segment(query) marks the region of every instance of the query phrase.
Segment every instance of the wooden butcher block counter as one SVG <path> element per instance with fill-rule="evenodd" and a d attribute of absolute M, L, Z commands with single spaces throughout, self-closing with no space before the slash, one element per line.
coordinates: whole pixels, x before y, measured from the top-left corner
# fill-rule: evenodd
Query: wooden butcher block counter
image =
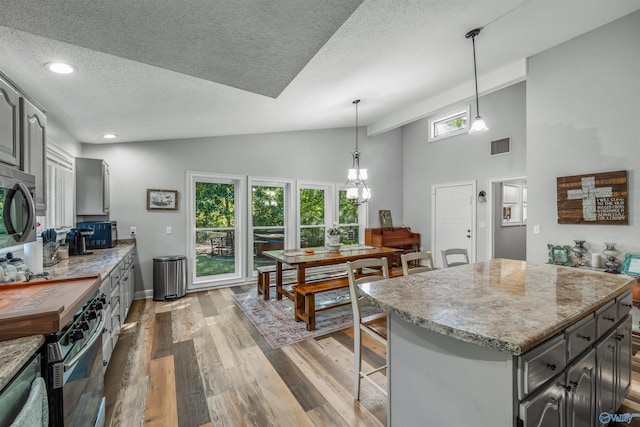
<path fill-rule="evenodd" d="M 0 341 L 8 340 L 33 335 L 45 334 L 59 331 L 72 320 L 74 315 L 100 287 L 100 276 L 96 276 L 34 281 L 0 285 Z"/>

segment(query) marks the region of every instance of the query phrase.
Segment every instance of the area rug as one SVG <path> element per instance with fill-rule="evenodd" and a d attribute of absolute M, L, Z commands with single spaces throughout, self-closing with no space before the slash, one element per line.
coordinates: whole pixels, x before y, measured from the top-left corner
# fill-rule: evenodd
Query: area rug
<path fill-rule="evenodd" d="M 273 298 L 274 291 L 272 287 L 272 299 L 264 301 L 262 295 L 258 295 L 255 290 L 245 293 L 234 295 L 235 302 L 274 349 L 293 344 L 307 339 L 314 338 L 347 328 L 353 325 L 352 308 L 350 304 L 333 308 L 316 313 L 316 330 L 307 332 L 305 322 L 295 322 L 293 302 L 288 299 L 277 300 Z M 336 302 L 345 302 L 349 300 L 348 288 L 316 295 L 316 306 Z M 374 314 L 378 309 L 372 306 L 364 306 L 363 315 Z"/>

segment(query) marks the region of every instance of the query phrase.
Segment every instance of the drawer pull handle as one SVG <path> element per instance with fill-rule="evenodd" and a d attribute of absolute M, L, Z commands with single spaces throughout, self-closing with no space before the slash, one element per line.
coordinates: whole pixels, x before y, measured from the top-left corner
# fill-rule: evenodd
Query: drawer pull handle
<path fill-rule="evenodd" d="M 578 387 L 579 383 L 576 381 L 569 381 L 569 382 L 574 389 Z"/>
<path fill-rule="evenodd" d="M 623 306 L 630 308 L 632 308 L 633 305 L 631 304 L 626 303 L 622 303 Z"/>
<path fill-rule="evenodd" d="M 613 322 L 615 321 L 615 319 L 610 317 L 603 317 L 604 320 L 607 320 Z"/>
<path fill-rule="evenodd" d="M 572 387 L 570 386 L 565 385 L 561 385 L 562 389 L 563 387 L 567 392 L 571 392 L 572 391 Z"/>
<path fill-rule="evenodd" d="M 579 338 L 581 338 L 587 341 L 588 342 L 590 342 L 591 339 L 590 336 L 586 336 L 579 334 L 575 335 Z"/>
<path fill-rule="evenodd" d="M 547 367 L 553 371 L 556 369 L 556 365 L 554 364 L 548 364 L 547 362 Z"/>
<path fill-rule="evenodd" d="M 616 340 L 621 341 L 624 339 L 625 335 L 623 334 L 617 334 L 615 337 Z"/>

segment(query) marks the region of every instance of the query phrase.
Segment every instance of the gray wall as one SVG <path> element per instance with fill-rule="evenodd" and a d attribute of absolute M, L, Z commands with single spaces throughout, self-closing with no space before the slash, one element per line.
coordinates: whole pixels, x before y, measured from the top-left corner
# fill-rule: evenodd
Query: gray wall
<path fill-rule="evenodd" d="M 614 22 L 534 56 L 529 59 L 527 83 L 527 163 L 529 214 L 527 245 L 527 259 L 536 262 L 547 262 L 547 244 L 567 244 L 573 246 L 573 239 L 584 239 L 594 252 L 601 252 L 605 241 L 616 241 L 622 252 L 638 252 L 640 248 L 640 202 L 637 196 L 637 171 L 640 148 L 637 125 L 638 119 L 638 96 L 640 92 L 640 80 L 637 73 L 640 68 L 640 12 L 636 12 Z M 628 203 L 629 225 L 561 225 L 557 224 L 556 177 L 612 171 L 628 169 Z M 541 234 L 532 234 L 532 225 L 541 225 Z"/>
<path fill-rule="evenodd" d="M 152 259 L 156 255 L 186 254 L 186 227 L 187 223 L 185 203 L 186 171 L 194 171 L 266 177 L 337 182 L 346 182 L 346 171 L 351 165 L 351 153 L 355 145 L 355 133 L 353 128 L 207 138 L 200 139 L 96 145 L 84 144 L 82 156 L 105 159 L 110 164 L 111 182 L 111 204 L 110 219 L 118 221 L 118 236 L 129 237 L 129 226 L 137 226 L 137 241 L 142 283 L 136 283 L 136 292 L 152 289 Z M 368 168 L 370 185 L 373 193 L 369 208 L 369 217 L 371 226 L 378 226 L 378 209 L 389 209 L 402 219 L 402 157 L 401 130 L 396 130 L 374 137 L 366 137 L 364 128 L 360 128 L 359 147 L 361 154 L 361 167 Z M 146 192 L 147 188 L 179 190 L 179 209 L 174 211 L 150 212 L 146 210 Z M 166 226 L 173 226 L 173 234 L 166 235 Z"/>
<path fill-rule="evenodd" d="M 431 224 L 431 185 L 476 180 L 478 192 L 483 190 L 489 193 L 488 180 L 494 178 L 520 176 L 526 175 L 525 158 L 525 83 L 521 82 L 480 98 L 480 110 L 490 129 L 487 133 L 476 135 L 464 134 L 433 142 L 428 142 L 428 117 L 402 127 L 404 170 L 404 223 L 421 234 L 422 247 L 429 251 L 431 242 L 430 230 Z M 477 227 L 476 246 L 477 261 L 489 259 L 487 223 L 491 201 L 477 205 L 477 221 L 485 223 L 485 227 Z M 490 156 L 490 140 L 511 136 L 512 150 L 510 155 Z M 472 108 L 471 116 L 475 116 L 475 108 Z"/>

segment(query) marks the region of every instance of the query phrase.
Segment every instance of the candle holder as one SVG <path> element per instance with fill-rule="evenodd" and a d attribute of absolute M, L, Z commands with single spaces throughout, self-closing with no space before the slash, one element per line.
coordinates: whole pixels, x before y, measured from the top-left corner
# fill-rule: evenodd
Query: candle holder
<path fill-rule="evenodd" d="M 603 263 L 606 269 L 605 272 L 616 274 L 618 275 L 621 264 L 617 261 L 616 256 L 620 253 L 615 247 L 615 243 L 604 243 L 606 247 L 601 253 L 606 256 L 607 260 Z"/>
<path fill-rule="evenodd" d="M 588 250 L 584 246 L 585 240 L 574 240 L 575 245 L 572 249 L 573 253 L 574 253 L 575 259 L 574 267 L 580 267 L 585 265 L 585 261 L 584 256 Z"/>

